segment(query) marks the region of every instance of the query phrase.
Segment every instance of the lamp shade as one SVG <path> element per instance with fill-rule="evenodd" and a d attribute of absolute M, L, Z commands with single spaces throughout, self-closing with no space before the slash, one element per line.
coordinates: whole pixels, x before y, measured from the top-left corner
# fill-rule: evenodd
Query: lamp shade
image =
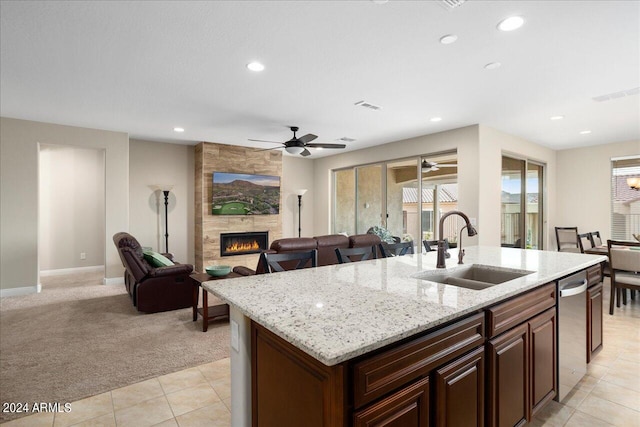
<path fill-rule="evenodd" d="M 307 191 L 307 189 L 298 189 L 297 191 L 296 189 L 296 193 L 299 197 L 300 196 L 304 195 Z"/>
<path fill-rule="evenodd" d="M 640 190 L 640 177 L 630 177 L 632 178 L 627 178 L 627 183 L 631 189 L 638 190 Z"/>
<path fill-rule="evenodd" d="M 173 189 L 174 185 L 172 184 L 166 184 L 162 185 L 157 184 L 148 186 L 154 191 L 170 191 Z"/>

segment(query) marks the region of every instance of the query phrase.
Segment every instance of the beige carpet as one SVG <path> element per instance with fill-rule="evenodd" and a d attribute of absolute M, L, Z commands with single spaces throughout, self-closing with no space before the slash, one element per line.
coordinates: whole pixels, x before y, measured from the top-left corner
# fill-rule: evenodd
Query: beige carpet
<path fill-rule="evenodd" d="M 224 358 L 229 356 L 229 329 L 227 321 L 210 323 L 208 332 L 203 333 L 201 319 L 193 323 L 191 308 L 155 314 L 141 314 L 136 311 L 123 285 L 101 285 L 101 274 L 85 274 L 42 278 L 42 292 L 38 294 L 0 299 L 0 398 L 2 402 L 70 402 L 154 377 Z M 20 416 L 0 412 L 0 420 L 5 421 Z"/>

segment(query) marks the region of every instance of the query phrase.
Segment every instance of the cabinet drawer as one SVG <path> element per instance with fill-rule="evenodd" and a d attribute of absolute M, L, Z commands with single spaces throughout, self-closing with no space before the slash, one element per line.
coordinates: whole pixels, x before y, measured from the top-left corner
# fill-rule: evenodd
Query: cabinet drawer
<path fill-rule="evenodd" d="M 601 267 L 599 264 L 590 267 L 586 269 L 587 275 L 588 285 L 590 286 L 601 282 L 602 280 L 601 271 Z"/>
<path fill-rule="evenodd" d="M 487 315 L 488 330 L 487 334 L 491 338 L 507 330 L 516 326 L 543 311 L 556 305 L 556 283 L 549 283 L 537 289 L 517 297 L 505 302 L 486 309 Z"/>
<path fill-rule="evenodd" d="M 354 406 L 358 408 L 392 391 L 421 377 L 427 376 L 431 370 L 484 343 L 484 315 L 480 313 L 418 338 L 405 343 L 363 360 L 354 364 L 352 370 L 353 380 Z"/>

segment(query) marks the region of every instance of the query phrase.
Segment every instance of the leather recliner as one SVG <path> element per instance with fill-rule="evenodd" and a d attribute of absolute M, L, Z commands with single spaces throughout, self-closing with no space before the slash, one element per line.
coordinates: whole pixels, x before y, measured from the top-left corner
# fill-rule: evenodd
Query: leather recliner
<path fill-rule="evenodd" d="M 119 232 L 112 237 L 125 270 L 124 276 L 125 286 L 132 299 L 133 304 L 140 312 L 151 313 L 179 309 L 192 306 L 193 290 L 193 285 L 189 276 L 193 270 L 193 266 L 188 264 L 176 264 L 171 266 L 155 267 L 150 264 L 144 259 L 142 247 L 136 239 L 127 232 Z"/>

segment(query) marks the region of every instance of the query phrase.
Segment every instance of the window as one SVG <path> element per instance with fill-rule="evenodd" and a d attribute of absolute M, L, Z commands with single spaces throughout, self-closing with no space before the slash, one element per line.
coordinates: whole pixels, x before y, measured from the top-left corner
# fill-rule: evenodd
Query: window
<path fill-rule="evenodd" d="M 629 157 L 612 159 L 612 194 L 611 233 L 612 239 L 625 240 L 633 240 L 633 235 L 640 235 L 640 190 L 630 188 L 627 182 L 628 178 L 640 178 L 640 156 L 631 156 Z"/>

